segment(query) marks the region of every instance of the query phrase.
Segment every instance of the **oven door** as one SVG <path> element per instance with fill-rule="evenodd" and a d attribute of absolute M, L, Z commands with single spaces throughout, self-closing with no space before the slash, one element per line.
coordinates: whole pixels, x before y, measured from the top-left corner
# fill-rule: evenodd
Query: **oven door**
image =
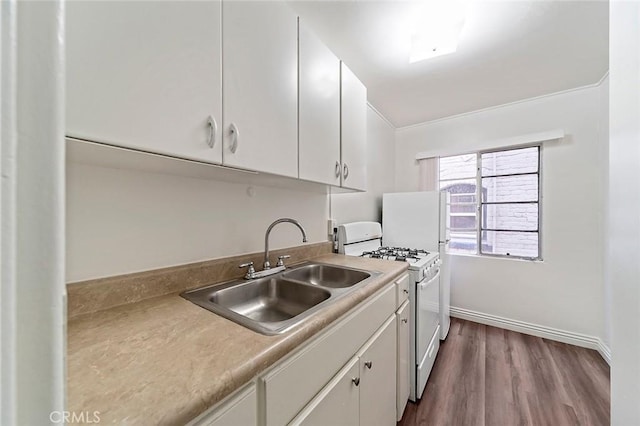
<path fill-rule="evenodd" d="M 438 271 L 435 276 L 425 279 L 417 284 L 416 289 L 416 361 L 419 366 L 426 353 L 429 344 L 439 324 L 439 299 L 440 277 L 440 271 Z"/>

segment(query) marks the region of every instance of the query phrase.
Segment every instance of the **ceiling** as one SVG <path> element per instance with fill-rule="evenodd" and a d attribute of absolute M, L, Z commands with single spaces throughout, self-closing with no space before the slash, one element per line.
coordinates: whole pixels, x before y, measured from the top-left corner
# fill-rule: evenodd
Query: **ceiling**
<path fill-rule="evenodd" d="M 459 41 L 457 52 L 409 65 L 410 35 L 407 25 L 418 3 L 414 1 L 298 1 L 291 2 L 298 14 L 356 74 L 367 85 L 369 102 L 396 126 L 400 127 L 595 83 L 601 79 L 608 69 L 608 1 L 490 1 L 478 0 L 472 1 Z"/>

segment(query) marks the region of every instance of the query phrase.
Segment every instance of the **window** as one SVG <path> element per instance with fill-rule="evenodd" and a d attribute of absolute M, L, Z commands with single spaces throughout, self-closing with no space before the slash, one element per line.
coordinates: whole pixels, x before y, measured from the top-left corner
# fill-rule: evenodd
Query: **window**
<path fill-rule="evenodd" d="M 451 235 L 450 250 L 454 253 L 466 253 L 534 259 L 540 259 L 539 229 L 540 220 L 539 209 L 540 193 L 539 189 L 540 177 L 540 147 L 533 147 L 441 157 L 439 163 L 439 188 L 450 193 L 450 225 Z"/>

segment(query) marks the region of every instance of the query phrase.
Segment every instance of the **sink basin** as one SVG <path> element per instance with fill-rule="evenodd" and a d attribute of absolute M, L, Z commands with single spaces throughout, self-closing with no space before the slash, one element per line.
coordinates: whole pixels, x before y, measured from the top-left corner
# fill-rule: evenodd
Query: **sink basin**
<path fill-rule="evenodd" d="M 269 323 L 283 321 L 294 317 L 327 299 L 332 295 L 324 289 L 305 286 L 280 278 L 270 278 L 248 282 L 213 292 L 208 299 L 212 302 L 227 308 L 234 312 L 256 321 Z"/>
<path fill-rule="evenodd" d="M 343 288 L 350 287 L 363 281 L 372 275 L 368 272 L 345 268 L 322 264 L 308 264 L 285 273 L 283 276 L 289 279 L 309 283 L 318 286 L 333 288 Z"/>
<path fill-rule="evenodd" d="M 307 263 L 264 278 L 249 280 L 238 280 L 222 284 L 218 284 L 185 292 L 180 295 L 195 304 L 255 331 L 269 335 L 280 334 L 303 322 L 313 314 L 328 304 L 354 290 L 356 285 L 365 285 L 371 278 L 382 274 L 378 272 L 369 272 L 329 265 L 313 263 Z"/>
<path fill-rule="evenodd" d="M 220 315 L 237 323 L 258 332 L 269 335 L 281 333 L 302 321 L 332 296 L 330 290 L 284 279 L 281 273 L 276 275 L 250 281 L 240 280 L 224 284 L 216 285 L 190 291 L 183 293 L 182 297 L 210 311 Z"/>

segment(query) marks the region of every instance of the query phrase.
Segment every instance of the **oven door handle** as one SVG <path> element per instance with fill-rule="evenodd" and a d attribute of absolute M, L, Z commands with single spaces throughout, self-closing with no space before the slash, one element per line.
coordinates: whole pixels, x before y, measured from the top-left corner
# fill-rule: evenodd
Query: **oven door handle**
<path fill-rule="evenodd" d="M 440 270 L 439 269 L 435 276 L 432 277 L 429 281 L 422 283 L 419 284 L 418 287 L 420 290 L 424 290 L 425 289 L 435 281 L 439 278 L 440 274 Z"/>

